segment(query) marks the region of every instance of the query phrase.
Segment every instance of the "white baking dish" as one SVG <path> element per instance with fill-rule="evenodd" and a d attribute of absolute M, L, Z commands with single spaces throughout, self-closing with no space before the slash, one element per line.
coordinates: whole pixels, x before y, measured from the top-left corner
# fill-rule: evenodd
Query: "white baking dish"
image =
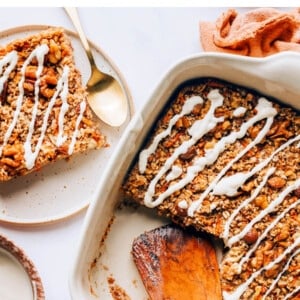
<path fill-rule="evenodd" d="M 142 233 L 147 229 L 154 228 L 167 221 L 144 209 L 133 210 L 127 209 L 117 210 L 115 205 L 121 201 L 119 189 L 125 175 L 141 144 L 145 138 L 154 121 L 175 89 L 186 80 L 202 77 L 215 77 L 254 89 L 266 95 L 272 96 L 300 110 L 300 54 L 291 52 L 286 52 L 264 58 L 251 58 L 233 55 L 210 53 L 195 55 L 182 60 L 169 70 L 162 79 L 141 111 L 137 113 L 127 128 L 112 158 L 98 187 L 91 205 L 88 210 L 70 280 L 70 290 L 73 299 L 114 299 L 109 289 L 121 288 L 131 299 L 136 300 L 148 299 L 130 254 L 133 238 Z M 108 230 L 108 223 L 112 224 Z M 108 284 L 108 278 L 112 279 Z"/>

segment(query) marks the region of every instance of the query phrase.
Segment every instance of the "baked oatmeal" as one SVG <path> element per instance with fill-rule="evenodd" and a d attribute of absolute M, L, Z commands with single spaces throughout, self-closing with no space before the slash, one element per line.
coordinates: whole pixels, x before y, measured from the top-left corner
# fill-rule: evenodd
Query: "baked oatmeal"
<path fill-rule="evenodd" d="M 220 267 L 223 295 L 223 299 L 295 299 L 300 296 L 300 149 L 300 117 L 298 111 L 255 91 L 212 78 L 206 78 L 186 83 L 178 89 L 157 121 L 137 159 L 128 174 L 123 186 L 126 197 L 148 207 L 156 209 L 160 215 L 169 217 L 176 223 L 184 227 L 193 226 L 198 230 L 207 232 L 222 239 L 227 250 Z"/>
<path fill-rule="evenodd" d="M 68 158 L 74 154 L 88 150 L 106 146 L 106 139 L 100 131 L 87 102 L 87 93 L 81 81 L 81 75 L 75 64 L 72 47 L 70 39 L 62 28 L 49 28 L 49 29 L 28 37 L 16 40 L 0 48 L 0 177 L 0 181 L 5 181 L 20 175 L 24 175 L 59 159 Z"/>

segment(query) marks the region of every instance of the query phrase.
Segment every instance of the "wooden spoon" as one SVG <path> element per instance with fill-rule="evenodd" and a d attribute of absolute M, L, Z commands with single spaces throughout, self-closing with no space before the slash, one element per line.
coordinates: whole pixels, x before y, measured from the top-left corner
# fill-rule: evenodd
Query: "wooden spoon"
<path fill-rule="evenodd" d="M 133 241 L 132 253 L 133 258 L 140 274 L 145 287 L 151 299 L 156 300 L 182 300 L 186 299 L 191 300 L 215 300 L 222 299 L 219 269 L 215 250 L 213 244 L 207 239 L 195 234 L 190 231 L 184 230 L 174 225 L 167 225 L 142 234 Z"/>

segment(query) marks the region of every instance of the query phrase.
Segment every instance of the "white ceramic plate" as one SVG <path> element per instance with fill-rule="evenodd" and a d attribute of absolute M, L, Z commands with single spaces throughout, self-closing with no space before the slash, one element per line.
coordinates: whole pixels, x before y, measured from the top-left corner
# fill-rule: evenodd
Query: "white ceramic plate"
<path fill-rule="evenodd" d="M 37 224 L 53 222 L 69 217 L 87 207 L 98 183 L 102 177 L 103 171 L 133 113 L 133 106 L 131 96 L 127 86 L 121 74 L 113 63 L 99 48 L 92 44 L 92 48 L 97 65 L 103 70 L 116 77 L 122 84 L 127 96 L 128 101 L 130 105 L 130 113 L 124 125 L 117 128 L 113 128 L 101 123 L 102 132 L 107 136 L 110 147 L 103 149 L 92 151 L 85 154 L 76 156 L 69 161 L 61 161 L 46 167 L 40 171 L 12 180 L 8 182 L 0 183 L 0 221 L 4 222 L 20 224 Z M 90 73 L 89 64 L 85 53 L 76 34 L 67 30 L 67 33 L 71 36 L 77 68 L 82 72 L 83 82 L 86 82 Z M 14 39 L 26 36 L 47 28 L 47 26 L 34 25 L 32 26 L 20 27 L 7 30 L 0 33 L 0 44 L 4 45 L 8 42 Z"/>
<path fill-rule="evenodd" d="M 148 229 L 162 225 L 165 221 L 143 207 L 136 210 L 127 208 L 120 210 L 115 207 L 121 200 L 119 189 L 128 169 L 153 123 L 175 89 L 186 80 L 202 77 L 215 77 L 255 89 L 266 95 L 275 97 L 300 109 L 300 86 L 298 80 L 300 76 L 300 54 L 287 52 L 261 59 L 213 53 L 201 54 L 184 59 L 178 63 L 166 73 L 141 111 L 135 115 L 125 132 L 107 168 L 102 181 L 95 194 L 92 204 L 89 208 L 85 221 L 80 243 L 70 280 L 70 289 L 73 300 L 87 299 L 112 299 L 111 292 L 118 289 L 133 300 L 139 300 L 148 299 L 130 254 L 133 239 Z"/>
<path fill-rule="evenodd" d="M 45 299 L 43 286 L 38 273 L 33 263 L 26 255 L 22 249 L 17 246 L 11 241 L 5 237 L 0 235 L 0 283 L 0 295 L 1 299 L 12 299 L 35 300 L 43 300 Z"/>

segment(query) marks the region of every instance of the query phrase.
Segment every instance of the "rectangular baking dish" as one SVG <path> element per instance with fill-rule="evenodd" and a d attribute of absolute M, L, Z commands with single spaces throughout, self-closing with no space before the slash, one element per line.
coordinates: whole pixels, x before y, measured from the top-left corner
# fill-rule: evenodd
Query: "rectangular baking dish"
<path fill-rule="evenodd" d="M 283 52 L 266 58 L 252 58 L 226 54 L 208 53 L 200 54 L 184 58 L 173 66 L 163 77 L 141 111 L 136 113 L 122 137 L 116 150 L 107 167 L 86 215 L 74 264 L 72 269 L 69 283 L 71 296 L 73 300 L 106 299 L 126 299 L 139 300 L 148 299 L 147 295 L 131 257 L 131 247 L 133 239 L 145 231 L 160 226 L 168 221 L 158 217 L 154 213 L 144 208 L 134 209 L 130 208 L 116 209 L 121 200 L 120 186 L 130 165 L 158 115 L 171 95 L 178 86 L 188 80 L 201 77 L 214 77 L 257 90 L 265 95 L 274 97 L 300 110 L 300 86 L 299 82 L 300 74 L 300 54 L 293 52 Z M 117 298 L 113 295 L 119 295 L 124 298 Z"/>

